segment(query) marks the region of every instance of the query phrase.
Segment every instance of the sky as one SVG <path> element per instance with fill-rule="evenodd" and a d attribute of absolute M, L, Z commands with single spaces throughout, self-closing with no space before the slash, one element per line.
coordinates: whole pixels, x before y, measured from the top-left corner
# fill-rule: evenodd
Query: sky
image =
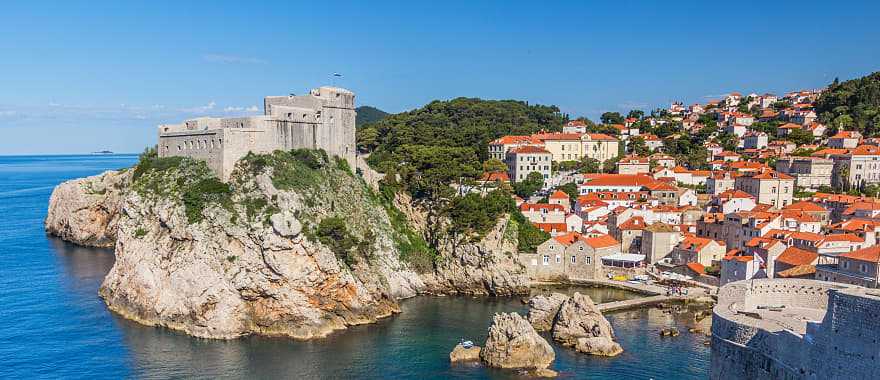
<path fill-rule="evenodd" d="M 604 111 L 650 110 L 677 101 L 702 103 L 730 92 L 783 93 L 787 91 L 824 87 L 836 77 L 845 80 L 880 70 L 880 2 L 776 1 L 696 1 L 692 2 L 630 1 L 321 1 L 26 1 L 2 2 L 0 14 L 0 155 L 88 153 L 92 151 L 139 152 L 156 142 L 156 125 L 204 116 L 260 115 L 264 95 L 305 94 L 310 88 L 330 84 L 355 90 L 359 105 L 371 105 L 392 113 L 413 109 L 435 100 L 463 96 L 490 99 L 513 99 L 558 106 L 564 113 L 596 119 Z"/>

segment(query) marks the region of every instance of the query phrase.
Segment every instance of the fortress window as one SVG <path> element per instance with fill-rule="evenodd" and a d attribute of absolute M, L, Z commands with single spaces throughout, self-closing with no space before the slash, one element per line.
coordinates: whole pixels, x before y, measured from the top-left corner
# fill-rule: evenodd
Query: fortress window
<path fill-rule="evenodd" d="M 222 146 L 222 139 L 218 139 L 218 145 Z"/>
<path fill-rule="evenodd" d="M 292 118 L 292 113 L 287 113 L 287 118 Z"/>
<path fill-rule="evenodd" d="M 179 145 L 177 145 L 177 150 L 180 151 L 181 151 L 181 146 Z"/>

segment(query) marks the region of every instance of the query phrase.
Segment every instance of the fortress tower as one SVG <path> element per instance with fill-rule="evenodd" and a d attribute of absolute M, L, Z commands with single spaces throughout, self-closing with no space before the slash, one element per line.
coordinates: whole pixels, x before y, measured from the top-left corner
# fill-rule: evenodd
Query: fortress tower
<path fill-rule="evenodd" d="M 248 153 L 270 153 L 276 150 L 286 150 L 302 148 L 313 149 L 324 149 L 330 155 L 335 155 L 347 160 L 352 168 L 356 166 L 355 125 L 355 93 L 345 89 L 325 86 L 310 91 L 308 95 L 271 96 L 264 98 L 264 116 L 233 118 L 199 118 L 186 121 L 180 124 L 159 125 L 159 157 L 185 156 L 206 161 L 211 169 L 224 181 L 228 180 L 236 162 Z"/>

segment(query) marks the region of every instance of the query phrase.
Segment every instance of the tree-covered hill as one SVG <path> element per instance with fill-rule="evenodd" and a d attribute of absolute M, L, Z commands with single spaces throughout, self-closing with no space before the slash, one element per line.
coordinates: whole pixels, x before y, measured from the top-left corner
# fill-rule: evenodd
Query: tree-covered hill
<path fill-rule="evenodd" d="M 361 150 L 373 152 L 371 163 L 378 164 L 384 161 L 402 162 L 390 156 L 400 154 L 404 147 L 409 145 L 454 148 L 469 148 L 474 156 L 474 161 L 488 159 L 487 144 L 492 140 L 504 135 L 513 134 L 530 134 L 543 129 L 554 131 L 560 131 L 566 117 L 554 106 L 530 105 L 526 102 L 510 100 L 485 100 L 473 98 L 458 98 L 447 101 L 434 101 L 419 109 L 389 116 L 358 131 L 358 145 Z"/>
<path fill-rule="evenodd" d="M 876 72 L 867 76 L 839 83 L 835 80 L 819 98 L 816 105 L 816 111 L 821 121 L 828 124 L 831 129 L 854 129 L 860 131 L 863 135 L 872 137 L 880 134 L 880 72 Z"/>
<path fill-rule="evenodd" d="M 368 124 L 377 122 L 390 114 L 377 108 L 370 106 L 361 106 L 356 108 L 357 115 L 356 118 L 356 127 L 360 128 Z"/>

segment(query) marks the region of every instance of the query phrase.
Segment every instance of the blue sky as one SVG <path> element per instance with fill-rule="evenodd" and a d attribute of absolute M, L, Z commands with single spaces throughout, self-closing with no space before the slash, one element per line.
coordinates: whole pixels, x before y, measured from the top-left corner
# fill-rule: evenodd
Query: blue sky
<path fill-rule="evenodd" d="M 601 112 L 665 106 L 669 101 L 702 102 L 726 92 L 776 92 L 824 86 L 836 77 L 847 79 L 880 70 L 880 23 L 876 23 L 880 2 L 798 2 L 701 1 L 697 2 L 479 1 L 320 2 L 316 1 L 215 2 L 177 1 L 111 2 L 93 1 L 42 2 L 34 0 L 2 3 L 0 12 L 0 154 L 77 153 L 103 149 L 134 153 L 155 142 L 156 125 L 199 116 L 243 115 L 261 112 L 262 96 L 306 92 L 309 88 L 332 82 L 333 71 L 345 74 L 336 84 L 357 91 L 359 105 L 372 105 L 394 113 L 415 108 L 432 100 L 466 96 L 554 104 L 573 116 L 584 115 L 596 119 Z"/>

